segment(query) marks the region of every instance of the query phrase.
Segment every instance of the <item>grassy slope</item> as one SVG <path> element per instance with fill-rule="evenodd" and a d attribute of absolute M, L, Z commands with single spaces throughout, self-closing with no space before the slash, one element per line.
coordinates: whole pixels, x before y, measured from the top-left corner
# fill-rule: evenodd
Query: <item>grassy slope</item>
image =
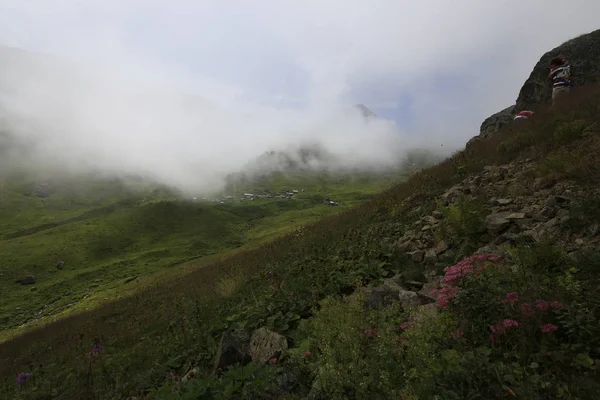
<path fill-rule="evenodd" d="M 279 178 L 277 185 L 304 185 L 307 190 L 292 200 L 266 200 L 218 205 L 209 202 L 197 203 L 174 199 L 173 195 L 142 187 L 132 190 L 117 182 L 71 179 L 62 183 L 53 183 L 57 190 L 48 197 L 40 198 L 35 195 L 32 183 L 21 179 L 19 184 L 5 183 L 1 195 L 0 222 L 0 272 L 3 278 L 0 283 L 3 300 L 0 310 L 0 328 L 12 328 L 42 316 L 50 316 L 69 308 L 88 309 L 140 286 L 139 282 L 131 282 L 132 278 L 151 274 L 194 258 L 196 267 L 213 256 L 243 247 L 252 247 L 314 220 L 349 207 L 365 195 L 372 194 L 389 183 L 382 179 L 368 182 L 324 181 L 327 186 L 311 186 L 309 181 Z M 340 209 L 324 205 L 320 198 L 326 195 L 334 196 L 341 201 Z M 14 281 L 30 275 L 35 276 L 38 282 L 32 286 L 21 286 Z M 66 264 L 62 270 L 55 267 L 61 259 Z M 162 280 L 168 276 L 167 272 L 160 275 Z"/>
<path fill-rule="evenodd" d="M 504 163 L 522 157 L 537 159 L 543 171 L 560 174 L 576 182 L 584 191 L 600 187 L 599 137 L 581 139 L 579 131 L 563 136 L 560 128 L 574 119 L 584 119 L 589 123 L 600 120 L 600 92 L 596 91 L 561 117 L 538 111 L 537 122 L 520 132 L 505 132 L 413 177 L 362 205 L 347 212 L 305 227 L 254 250 L 242 252 L 124 299 L 22 336 L 0 346 L 0 373 L 6 381 L 0 392 L 7 398 L 15 398 L 14 376 L 23 370 L 34 373 L 29 390 L 20 393 L 18 399 L 32 399 L 47 393 L 58 399 L 87 398 L 122 398 L 134 394 L 139 395 L 165 383 L 165 373 L 173 370 L 183 374 L 192 364 L 209 373 L 220 332 L 236 328 L 252 329 L 264 324 L 287 335 L 294 345 L 300 345 L 298 316 L 308 317 L 320 300 L 352 291 L 354 284 L 363 285 L 390 272 L 414 271 L 417 267 L 391 250 L 388 239 L 399 237 L 413 222 L 433 209 L 435 197 L 454 184 L 487 165 Z M 484 347 L 474 352 L 475 341 L 452 342 L 436 334 L 438 326 L 452 326 L 445 320 L 440 320 L 408 338 L 418 344 L 407 350 L 406 357 L 398 360 L 392 357 L 391 347 L 368 348 L 362 356 L 355 352 L 356 342 L 346 341 L 345 324 L 359 324 L 359 318 L 343 320 L 349 313 L 347 308 L 324 304 L 324 311 L 318 313 L 312 333 L 330 347 L 313 348 L 315 359 L 300 361 L 306 368 L 296 380 L 302 384 L 294 389 L 300 393 L 309 388 L 315 372 L 334 368 L 336 379 L 348 378 L 343 384 L 372 375 L 379 383 L 384 373 L 388 379 L 381 384 L 403 387 L 405 398 L 428 398 L 433 390 L 460 397 L 485 392 L 484 398 L 506 398 L 511 395 L 507 384 L 524 391 L 533 384 L 530 370 L 541 367 L 535 382 L 559 386 L 564 398 L 583 398 L 585 379 L 594 377 L 594 370 L 582 370 L 564 363 L 534 357 L 528 350 L 539 345 L 534 336 L 520 336 L 521 350 L 514 347 Z M 239 370 L 235 378 L 228 374 L 222 381 L 206 378 L 191 387 L 198 391 L 186 398 L 196 398 L 202 390 L 210 390 L 220 398 L 228 398 L 222 390 L 246 391 L 260 387 L 256 375 L 275 367 Z M 597 273 L 592 271 L 576 282 L 584 292 L 576 298 L 589 313 L 598 313 L 591 295 L 599 281 Z M 351 364 L 381 354 L 383 358 L 368 366 L 364 376 L 352 375 Z M 373 398 L 383 386 L 371 383 L 360 388 L 350 386 L 344 390 L 367 390 L 358 398 Z M 93 362 L 86 356 L 96 339 L 102 341 L 104 348 L 102 358 Z M 541 270 L 528 279 L 540 286 L 554 279 L 541 263 Z M 581 363 L 588 366 L 586 357 L 598 357 L 597 349 L 582 349 Z M 178 398 L 167 381 L 166 392 L 156 398 Z M 584 329 L 599 332 L 597 317 Z M 536 395 L 530 390 L 520 398 L 553 398 Z M 383 323 L 389 315 L 382 314 L 370 322 Z M 444 353 L 436 352 L 441 342 L 450 347 Z M 330 364 L 332 354 L 338 354 L 340 364 Z M 416 206 L 421 206 L 422 215 L 410 214 Z M 490 333 L 483 323 L 481 331 L 484 338 Z M 581 340 L 567 335 L 556 340 Z M 446 377 L 442 366 L 455 374 Z M 504 368 L 506 375 L 499 377 L 499 368 Z M 349 357 L 344 365 L 345 353 L 359 358 Z M 554 162 L 543 162 L 548 155 Z"/>

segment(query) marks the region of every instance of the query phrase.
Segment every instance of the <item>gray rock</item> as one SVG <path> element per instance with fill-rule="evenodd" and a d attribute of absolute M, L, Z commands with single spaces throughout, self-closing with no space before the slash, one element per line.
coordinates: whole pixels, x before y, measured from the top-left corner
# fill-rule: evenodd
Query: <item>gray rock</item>
<path fill-rule="evenodd" d="M 399 300 L 404 308 L 415 308 L 424 305 L 432 303 L 433 301 L 432 299 L 414 292 L 410 291 L 401 290 L 399 294 Z"/>
<path fill-rule="evenodd" d="M 444 218 L 444 214 L 440 211 L 437 210 L 433 211 L 432 215 L 435 219 L 440 220 Z"/>
<path fill-rule="evenodd" d="M 425 252 L 421 250 L 416 250 L 418 251 L 414 251 L 407 254 L 410 255 L 412 261 L 417 262 L 421 262 L 424 260 Z"/>
<path fill-rule="evenodd" d="M 525 218 L 525 213 L 519 212 L 511 212 L 513 213 L 508 213 L 505 218 L 511 221 L 516 220 L 521 220 Z"/>
<path fill-rule="evenodd" d="M 488 231 L 493 234 L 498 235 L 506 230 L 510 224 L 510 221 L 505 213 L 495 213 L 487 216 L 486 219 L 485 224 Z"/>
<path fill-rule="evenodd" d="M 437 289 L 439 288 L 442 277 L 440 276 L 433 276 L 430 280 L 430 281 L 424 284 L 423 287 L 419 292 L 420 295 L 430 299 L 431 301 L 435 301 L 436 297 L 433 292 Z"/>
<path fill-rule="evenodd" d="M 60 261 L 56 264 L 56 268 L 60 270 L 62 270 L 63 269 L 65 265 L 64 261 Z"/>
<path fill-rule="evenodd" d="M 28 276 L 23 278 L 22 278 L 15 281 L 15 283 L 17 283 L 23 285 L 31 285 L 36 283 L 37 281 L 35 277 L 33 276 Z"/>
<path fill-rule="evenodd" d="M 499 199 L 495 200 L 495 205 L 500 206 L 507 206 L 513 203 L 513 200 L 511 199 Z"/>
<path fill-rule="evenodd" d="M 487 138 L 491 136 L 500 130 L 504 127 L 512 123 L 513 119 L 512 114 L 514 110 L 514 104 L 492 115 L 483 121 L 483 123 L 481 124 L 479 137 L 483 139 Z"/>
<path fill-rule="evenodd" d="M 240 331 L 238 332 L 224 332 L 221 338 L 217 352 L 213 370 L 213 373 L 217 373 L 224 370 L 228 367 L 234 364 L 239 363 L 243 365 L 248 364 L 252 359 L 250 354 L 249 335 L 245 332 Z"/>
<path fill-rule="evenodd" d="M 399 300 L 399 291 L 402 290 L 398 287 L 380 286 L 381 287 L 367 288 L 362 288 L 361 290 L 365 295 L 367 299 L 366 303 L 369 308 L 376 310 L 381 309 L 386 307 L 390 305 Z"/>
<path fill-rule="evenodd" d="M 418 248 L 416 244 L 415 244 L 413 240 L 407 240 L 402 242 L 398 242 L 397 246 L 398 251 L 403 252 L 407 252 L 414 251 L 418 250 Z"/>
<path fill-rule="evenodd" d="M 442 240 L 441 241 L 437 243 L 435 247 L 432 250 L 436 253 L 434 254 L 439 255 L 447 251 L 449 247 L 446 241 Z"/>
<path fill-rule="evenodd" d="M 438 223 L 436 222 L 438 222 L 436 218 L 432 216 L 426 216 L 422 218 L 422 221 L 429 225 L 433 225 Z"/>
<path fill-rule="evenodd" d="M 425 253 L 424 260 L 427 264 L 434 264 L 436 261 L 437 263 L 437 254 L 432 248 Z"/>
<path fill-rule="evenodd" d="M 250 352 L 252 361 L 259 363 L 266 363 L 274 357 L 279 357 L 283 351 L 287 350 L 288 346 L 287 339 L 283 336 L 264 327 L 256 330 L 252 335 L 250 341 Z"/>

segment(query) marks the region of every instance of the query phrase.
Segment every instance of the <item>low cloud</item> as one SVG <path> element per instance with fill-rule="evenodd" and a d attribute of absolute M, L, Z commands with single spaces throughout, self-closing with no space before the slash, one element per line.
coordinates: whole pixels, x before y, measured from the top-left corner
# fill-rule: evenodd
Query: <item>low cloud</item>
<path fill-rule="evenodd" d="M 52 2 L 37 0 L 0 0 L 0 43 L 48 54 L 40 57 L 2 57 L 0 68 L 0 98 L 3 122 L 22 151 L 12 159 L 31 165 L 59 165 L 71 171 L 97 170 L 116 175 L 138 174 L 196 193 L 220 188 L 224 174 L 237 171 L 265 151 L 318 143 L 349 166 L 384 167 L 399 162 L 410 148 L 423 147 L 446 154 L 462 147 L 467 140 L 478 133 L 479 124 L 486 116 L 513 103 L 521 86 L 541 54 L 574 36 L 596 29 L 600 6 L 598 0 L 575 0 L 565 8 L 540 0 L 488 2 L 432 0 L 420 3 L 388 0 L 279 2 L 267 0 L 245 1 L 137 0 L 63 0 Z M 363 103 L 387 119 L 367 120 L 351 109 L 354 103 Z"/>

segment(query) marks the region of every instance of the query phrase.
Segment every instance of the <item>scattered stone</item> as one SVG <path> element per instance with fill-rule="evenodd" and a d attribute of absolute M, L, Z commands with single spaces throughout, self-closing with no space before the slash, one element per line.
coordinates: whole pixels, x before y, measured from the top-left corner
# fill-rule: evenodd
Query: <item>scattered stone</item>
<path fill-rule="evenodd" d="M 403 252 L 415 251 L 419 249 L 418 248 L 414 242 L 413 240 L 407 240 L 403 242 L 402 243 L 398 242 L 397 247 L 398 251 Z"/>
<path fill-rule="evenodd" d="M 390 305 L 399 300 L 399 295 L 400 287 L 379 286 L 381 287 L 367 288 L 361 288 L 367 299 L 367 305 L 372 309 L 377 310 L 385 307 Z"/>
<path fill-rule="evenodd" d="M 432 248 L 425 253 L 424 260 L 427 264 L 434 264 L 437 260 L 437 253 Z"/>
<path fill-rule="evenodd" d="M 414 292 L 410 291 L 401 290 L 399 294 L 399 300 L 404 308 L 415 308 L 424 305 L 432 303 L 432 299 Z"/>
<path fill-rule="evenodd" d="M 440 220 L 444 218 L 444 214 L 440 211 L 437 210 L 433 211 L 432 215 L 435 219 Z"/>
<path fill-rule="evenodd" d="M 437 256 L 447 251 L 449 247 L 446 241 L 442 240 L 441 241 L 437 243 L 437 244 L 433 249 L 433 250 Z"/>
<path fill-rule="evenodd" d="M 496 199 L 493 205 L 502 206 L 507 206 L 513 203 L 513 200 L 511 199 Z"/>
<path fill-rule="evenodd" d="M 250 341 L 250 352 L 252 361 L 263 364 L 266 363 L 273 358 L 278 358 L 283 351 L 287 350 L 288 346 L 287 339 L 283 336 L 264 327 L 255 331 L 252 335 Z"/>
<path fill-rule="evenodd" d="M 60 261 L 56 264 L 56 268 L 60 270 L 62 270 L 63 269 L 65 265 L 64 261 Z"/>
<path fill-rule="evenodd" d="M 23 285 L 31 285 L 36 283 L 37 281 L 35 277 L 33 276 L 28 276 L 23 278 L 22 278 L 15 281 L 15 283 L 17 283 Z"/>
<path fill-rule="evenodd" d="M 421 250 L 417 250 L 406 254 L 410 255 L 412 261 L 417 262 L 421 262 L 424 260 L 425 252 Z"/>
<path fill-rule="evenodd" d="M 420 295 L 430 299 L 430 300 L 434 301 L 436 300 L 436 296 L 434 294 L 434 290 L 438 289 L 442 278 L 441 276 L 434 276 L 430 278 L 429 282 L 425 283 L 422 288 L 419 292 Z"/>
<path fill-rule="evenodd" d="M 507 229 L 510 224 L 510 220 L 508 219 L 506 214 L 500 213 L 496 213 L 486 216 L 486 227 L 489 232 L 493 234 L 498 235 L 502 233 L 506 229 Z"/>
<path fill-rule="evenodd" d="M 437 223 L 437 219 L 435 217 L 431 216 L 426 216 L 422 218 L 422 221 L 429 225 L 433 225 Z"/>
<path fill-rule="evenodd" d="M 252 361 L 252 358 L 250 354 L 249 335 L 245 332 L 240 331 L 238 332 L 224 332 L 221 338 L 219 345 L 213 370 L 213 373 L 217 373 L 234 364 L 238 363 L 245 365 Z"/>
<path fill-rule="evenodd" d="M 425 232 L 426 231 L 431 230 L 431 226 L 427 225 L 426 225 L 422 227 L 421 232 Z"/>
<path fill-rule="evenodd" d="M 514 220 L 521 220 L 525 218 L 525 213 L 519 212 L 512 212 L 514 213 L 509 213 L 506 217 L 506 219 L 513 221 Z"/>

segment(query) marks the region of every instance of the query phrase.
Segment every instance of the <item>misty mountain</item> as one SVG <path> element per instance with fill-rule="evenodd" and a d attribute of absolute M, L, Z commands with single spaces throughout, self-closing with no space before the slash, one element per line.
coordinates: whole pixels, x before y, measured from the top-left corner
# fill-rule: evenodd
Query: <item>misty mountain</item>
<path fill-rule="evenodd" d="M 366 118 L 377 118 L 377 115 L 366 106 L 362 104 L 356 104 L 354 107 Z"/>

